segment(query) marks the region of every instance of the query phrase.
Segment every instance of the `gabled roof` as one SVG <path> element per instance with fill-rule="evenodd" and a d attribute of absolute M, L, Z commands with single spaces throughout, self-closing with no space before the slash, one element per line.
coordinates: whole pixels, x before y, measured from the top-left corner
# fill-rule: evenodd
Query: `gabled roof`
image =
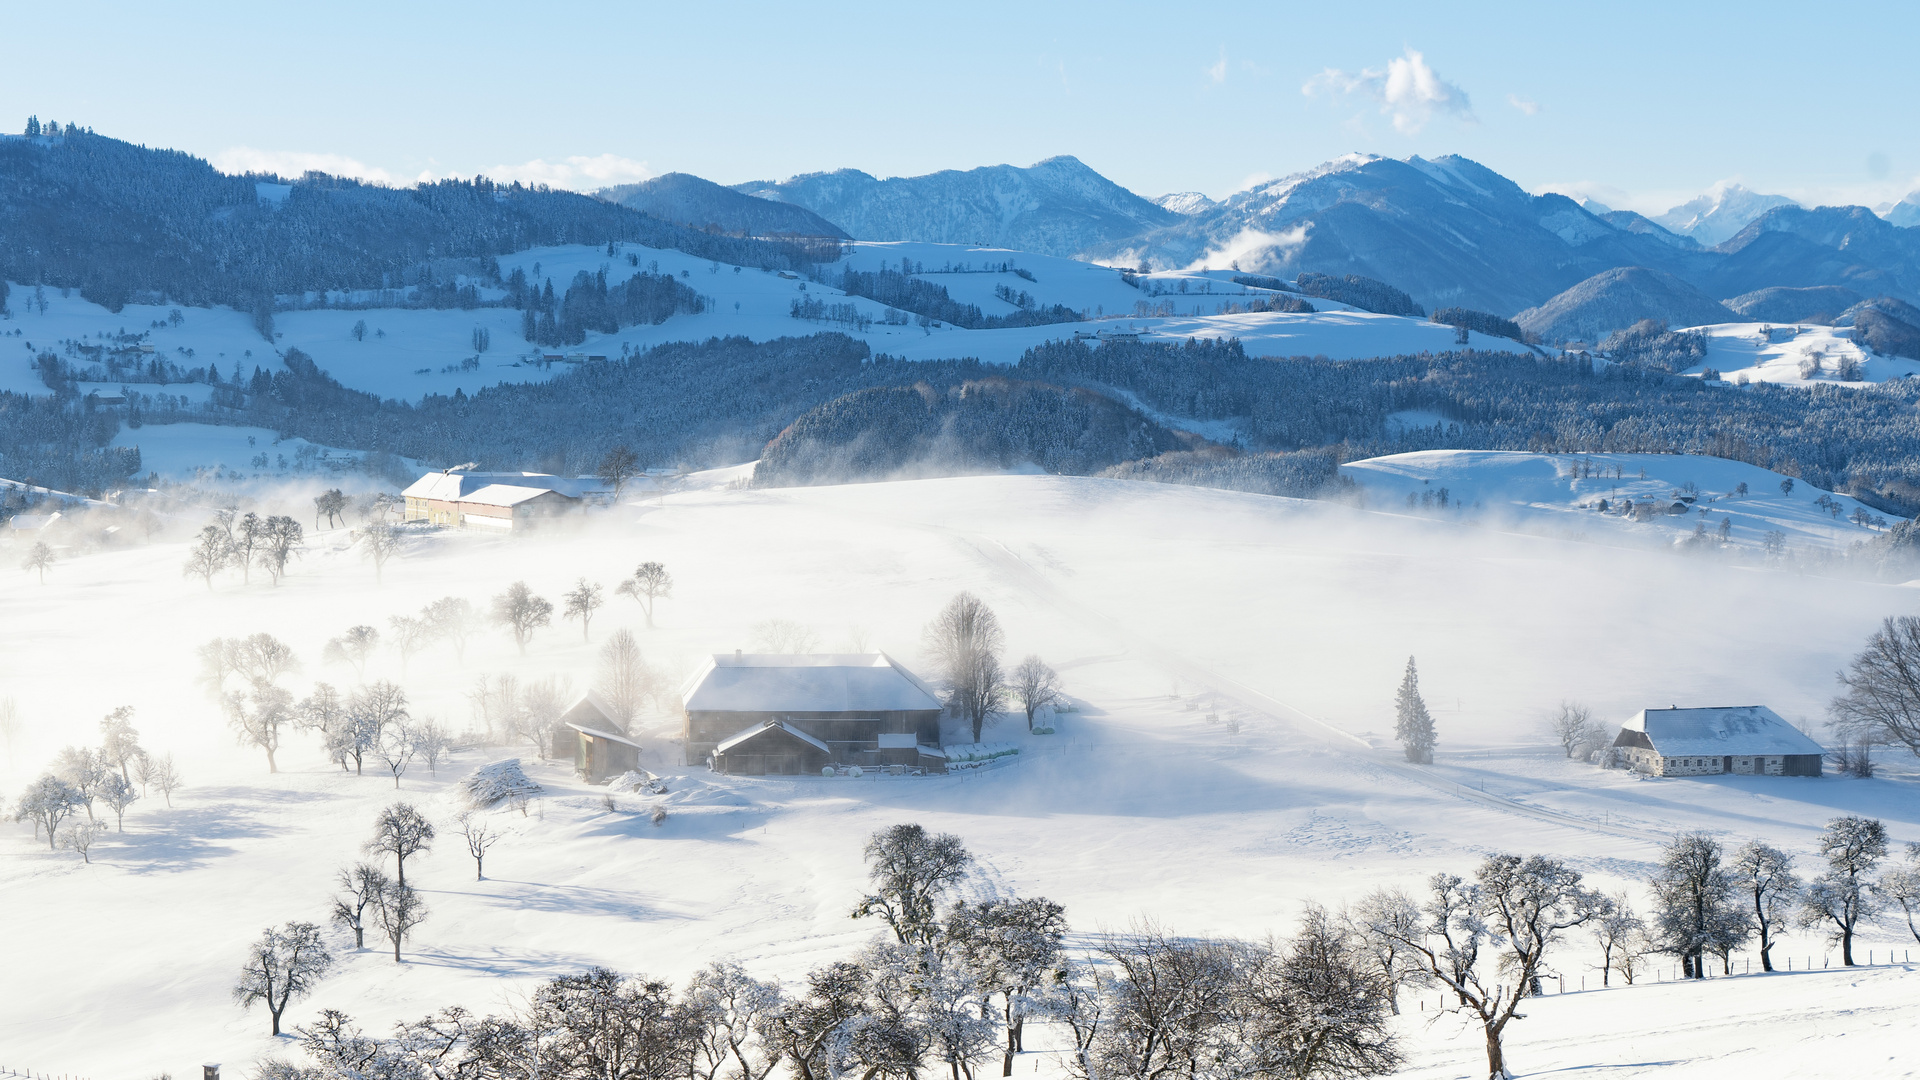
<path fill-rule="evenodd" d="M 940 710 L 939 696 L 923 681 L 884 653 L 860 654 L 721 654 L 713 656 L 695 677 L 682 699 L 688 711 L 824 713 Z"/>
<path fill-rule="evenodd" d="M 1650 709 L 1641 711 L 1623 725 L 1623 731 L 1642 732 L 1663 757 L 1697 756 L 1814 755 L 1825 753 L 1822 747 L 1766 706 Z"/>
<path fill-rule="evenodd" d="M 457 501 L 467 504 L 503 507 L 512 507 L 547 494 L 557 494 L 564 498 L 575 498 L 547 487 L 535 487 L 504 484 L 491 484 L 462 497 Z"/>
<path fill-rule="evenodd" d="M 577 723 L 567 722 L 566 726 L 586 735 L 629 746 L 637 749 L 641 749 L 638 743 L 633 741 L 626 736 L 585 726 Z"/>
<path fill-rule="evenodd" d="M 615 718 L 612 707 L 596 690 L 588 689 L 580 699 L 559 717 L 560 723 L 576 723 L 618 731 L 621 726 Z"/>
<path fill-rule="evenodd" d="M 443 470 L 426 474 L 405 489 L 402 494 L 408 497 L 449 501 L 474 501 L 473 496 L 489 486 L 528 488 L 538 491 L 551 490 L 573 498 L 609 492 L 612 487 L 597 477 L 570 478 L 549 474 L 522 472 L 487 472 L 460 470 Z M 640 477 L 628 480 L 628 485 L 636 490 L 647 486 Z"/>
<path fill-rule="evenodd" d="M 827 744 L 783 721 L 768 721 L 763 724 L 753 726 L 717 744 L 715 754 L 723 754 L 741 745 L 770 732 L 779 730 L 825 753 L 832 754 Z"/>

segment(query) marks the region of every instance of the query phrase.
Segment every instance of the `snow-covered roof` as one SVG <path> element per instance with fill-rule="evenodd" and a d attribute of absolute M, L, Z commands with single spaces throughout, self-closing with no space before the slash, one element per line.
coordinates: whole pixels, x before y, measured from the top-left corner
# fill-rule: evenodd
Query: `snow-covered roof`
<path fill-rule="evenodd" d="M 717 744 L 714 753 L 722 754 L 769 731 L 777 728 L 825 753 L 831 754 L 831 750 L 826 743 L 802 731 L 783 721 L 767 721 L 766 723 L 755 725 Z"/>
<path fill-rule="evenodd" d="M 640 745 L 623 735 L 601 730 L 575 723 L 567 722 L 566 726 L 586 735 L 630 746 L 636 749 L 641 749 Z"/>
<path fill-rule="evenodd" d="M 1816 755 L 1824 753 L 1823 748 L 1764 705 L 1725 707 L 1652 709 L 1640 711 L 1623 725 L 1623 731 L 1642 732 L 1663 757 L 1748 755 Z"/>
<path fill-rule="evenodd" d="M 462 497 L 458 501 L 465 504 L 505 507 L 511 507 L 549 493 L 555 493 L 553 488 L 523 486 L 507 484 L 491 484 Z"/>
<path fill-rule="evenodd" d="M 682 698 L 688 711 L 828 713 L 938 710 L 942 704 L 932 688 L 884 653 L 854 654 L 715 654 L 699 672 Z"/>
<path fill-rule="evenodd" d="M 475 496 L 489 487 L 500 486 L 531 489 L 536 492 L 550 490 L 575 498 L 610 491 L 610 486 L 597 477 L 571 478 L 548 474 L 525 472 L 490 472 L 443 470 L 426 474 L 405 489 L 402 494 L 407 497 L 453 501 L 477 501 Z"/>
<path fill-rule="evenodd" d="M 46 529 L 62 516 L 59 512 L 42 515 L 24 514 L 15 514 L 9 521 L 9 528 L 18 531 L 36 531 Z"/>

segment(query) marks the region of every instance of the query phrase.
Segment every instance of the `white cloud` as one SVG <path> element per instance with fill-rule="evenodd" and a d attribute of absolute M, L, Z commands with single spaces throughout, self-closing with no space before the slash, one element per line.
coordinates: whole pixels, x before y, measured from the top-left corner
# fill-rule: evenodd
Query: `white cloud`
<path fill-rule="evenodd" d="M 210 164 L 225 174 L 270 173 L 285 177 L 297 177 L 309 171 L 317 171 L 337 176 L 349 177 L 383 185 L 398 186 L 413 182 L 388 171 L 343 155 L 313 152 L 264 150 L 250 147 L 233 147 L 212 156 Z"/>
<path fill-rule="evenodd" d="M 1417 133 L 1437 114 L 1450 114 L 1467 123 L 1476 121 L 1469 98 L 1464 90 L 1440 77 L 1426 62 L 1420 52 L 1407 47 L 1403 56 L 1389 61 L 1385 69 L 1366 69 L 1356 74 L 1330 68 L 1315 76 L 1302 87 L 1303 95 L 1314 96 L 1324 93 L 1338 97 L 1364 97 L 1378 102 L 1381 114 L 1389 116 L 1395 128 L 1403 134 Z"/>
<path fill-rule="evenodd" d="M 1515 109 L 1528 116 L 1537 115 L 1541 109 L 1539 103 L 1523 96 L 1511 93 L 1507 95 L 1507 102 Z"/>
<path fill-rule="evenodd" d="M 1304 245 L 1309 225 L 1302 223 L 1283 233 L 1273 233 L 1251 228 L 1245 229 L 1218 247 L 1210 250 L 1185 268 L 1191 271 L 1226 268 L 1236 262 L 1250 260 L 1250 256 L 1269 251 L 1284 252 Z"/>
<path fill-rule="evenodd" d="M 1207 69 L 1208 76 L 1213 83 L 1222 84 L 1226 81 L 1228 73 L 1228 59 L 1226 49 L 1221 47 L 1217 61 Z"/>
<path fill-rule="evenodd" d="M 553 162 L 537 159 L 518 165 L 497 165 L 485 171 L 485 175 L 496 181 L 546 185 L 566 190 L 589 191 L 616 185 L 643 181 L 655 175 L 646 163 L 608 153 L 592 157 L 577 155 Z"/>

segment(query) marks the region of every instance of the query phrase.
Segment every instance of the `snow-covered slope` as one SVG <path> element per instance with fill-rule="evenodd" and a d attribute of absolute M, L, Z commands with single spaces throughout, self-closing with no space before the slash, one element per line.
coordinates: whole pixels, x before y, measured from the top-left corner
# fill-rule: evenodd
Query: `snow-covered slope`
<path fill-rule="evenodd" d="M 1332 505 L 1119 481 L 1009 476 L 793 490 L 704 489 L 621 509 L 585 532 L 519 540 L 447 534 L 417 540 L 376 579 L 342 532 L 320 532 L 281 586 L 182 580 L 180 545 L 158 544 L 60 563 L 43 585 L 13 584 L 0 649 L 24 723 L 0 782 L 12 796 L 63 746 L 95 739 L 98 716 L 130 703 L 145 746 L 177 755 L 189 784 L 173 801 L 143 800 L 83 865 L 11 824 L 0 831 L 0 904 L 19 928 L 8 940 L 8 970 L 41 974 L 0 980 L 0 1042 L 12 1067 L 96 1077 L 182 1075 L 211 1060 L 235 1076 L 288 1047 L 227 997 L 242 949 L 265 925 L 323 917 L 335 869 L 358 858 L 373 815 L 397 798 L 415 802 L 443 829 L 433 851 L 407 865 L 432 911 L 400 965 L 374 949 L 354 954 L 287 1016 L 294 1025 L 343 1007 L 376 1032 L 450 1003 L 497 1011 L 544 979 L 594 963 L 681 980 L 717 956 L 787 979 L 855 949 L 876 930 L 845 916 L 863 890 L 860 848 L 870 831 L 905 820 L 960 834 L 982 862 L 968 895 L 1050 895 L 1083 933 L 1152 915 L 1181 933 L 1285 934 L 1307 899 L 1336 905 L 1378 885 L 1414 886 L 1430 872 L 1469 871 L 1489 849 L 1558 853 L 1605 890 L 1635 889 L 1672 829 L 1767 837 L 1809 863 L 1819 828 L 1837 811 L 1884 817 L 1897 844 L 1920 839 L 1920 778 L 1898 762 L 1876 778 L 1644 780 L 1568 762 L 1536 732 L 1543 713 L 1571 698 L 1615 719 L 1653 702 L 1763 701 L 1791 719 L 1820 716 L 1836 668 L 1885 614 L 1909 606 L 1909 590 L 1531 537 Z M 443 647 L 411 659 L 380 653 L 366 675 L 402 680 L 415 714 L 469 727 L 468 692 L 482 674 L 591 680 L 596 647 L 614 627 L 630 627 L 671 684 L 711 652 L 753 645 L 756 624 L 779 617 L 809 625 L 830 649 L 858 635 L 925 671 L 919 628 L 954 591 L 972 589 L 1001 615 L 1011 657 L 1036 651 L 1060 669 L 1079 710 L 1062 714 L 1058 736 L 1027 737 L 1005 722 L 990 737 L 1024 744 L 1012 765 L 941 780 L 718 779 L 677 764 L 668 715 L 645 724 L 646 767 L 668 775 L 667 821 L 649 824 L 650 798 L 622 797 L 613 811 L 554 766 L 529 766 L 548 796 L 491 820 L 508 831 L 479 882 L 451 827 L 454 778 L 514 747 L 464 749 L 436 775 L 342 776 L 306 734 L 290 735 L 271 776 L 260 753 L 240 747 L 195 685 L 194 645 L 216 635 L 274 632 L 306 663 L 285 685 L 303 695 L 316 678 L 351 686 L 353 672 L 318 662 L 326 638 L 454 594 L 481 604 L 517 578 L 551 598 L 582 577 L 611 584 L 639 558 L 662 560 L 677 580 L 650 632 L 624 600 L 601 611 L 588 643 L 571 622 L 540 631 L 525 657 L 497 632 L 475 640 L 462 665 Z M 1511 1031 L 1513 1062 L 1526 1071 L 1671 1060 L 1746 1061 L 1708 1038 L 1731 1015 L 1776 1015 L 1779 1073 L 1836 1044 L 1868 1075 L 1890 1034 L 1867 998 L 1905 1009 L 1913 975 L 1877 972 L 1642 988 L 1532 1003 Z M 1411 653 L 1442 735 L 1438 765 L 1413 769 L 1389 746 L 1392 694 Z M 1472 1073 L 1473 1049 L 1452 1019 L 1429 1025 L 1412 993 L 1403 1027 L 1418 1077 Z M 1554 960 L 1572 986 L 1596 957 L 1577 937 Z M 1783 948 L 1801 965 L 1824 954 L 1816 937 L 1792 937 Z M 1876 926 L 1861 945 L 1884 955 L 1897 933 Z M 1020 1073 L 1057 1071 L 1039 1054 Z"/>
<path fill-rule="evenodd" d="M 1879 513 L 1851 498 L 1792 481 L 1791 492 L 1780 489 L 1787 477 L 1743 462 L 1693 455 L 1625 454 L 1543 454 L 1515 451 L 1436 450 L 1399 454 L 1347 463 L 1340 469 L 1359 486 L 1369 507 L 1554 536 L 1645 546 L 1670 546 L 1687 542 L 1704 526 L 1713 548 L 1738 549 L 1757 559 L 1770 532 L 1790 547 L 1835 551 L 1882 534 L 1887 526 Z M 1630 508 L 1650 504 L 1653 516 L 1639 521 Z M 1854 522 L 1855 512 L 1863 511 L 1881 524 Z M 1724 541 L 1719 532 L 1723 519 L 1729 525 Z"/>

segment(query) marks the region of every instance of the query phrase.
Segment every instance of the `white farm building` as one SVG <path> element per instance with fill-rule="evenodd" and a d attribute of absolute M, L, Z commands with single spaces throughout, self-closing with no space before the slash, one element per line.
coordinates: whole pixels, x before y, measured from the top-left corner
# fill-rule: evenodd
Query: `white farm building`
<path fill-rule="evenodd" d="M 1653 776 L 1745 775 L 1820 776 L 1824 749 L 1766 706 L 1648 709 L 1626 721 L 1612 746 L 1631 770 Z"/>
<path fill-rule="evenodd" d="M 455 468 L 428 473 L 404 490 L 405 520 L 443 526 L 484 528 L 506 531 L 522 530 L 539 521 L 575 512 L 589 503 L 611 501 L 612 489 L 597 478 L 569 478 L 540 473 L 484 472 Z"/>
<path fill-rule="evenodd" d="M 813 774 L 828 766 L 899 767 L 945 772 L 946 758 L 940 746 L 939 723 L 943 703 L 934 689 L 886 654 L 747 654 L 716 655 L 694 676 L 683 697 L 687 764 L 707 763 L 715 772 L 752 775 Z"/>

